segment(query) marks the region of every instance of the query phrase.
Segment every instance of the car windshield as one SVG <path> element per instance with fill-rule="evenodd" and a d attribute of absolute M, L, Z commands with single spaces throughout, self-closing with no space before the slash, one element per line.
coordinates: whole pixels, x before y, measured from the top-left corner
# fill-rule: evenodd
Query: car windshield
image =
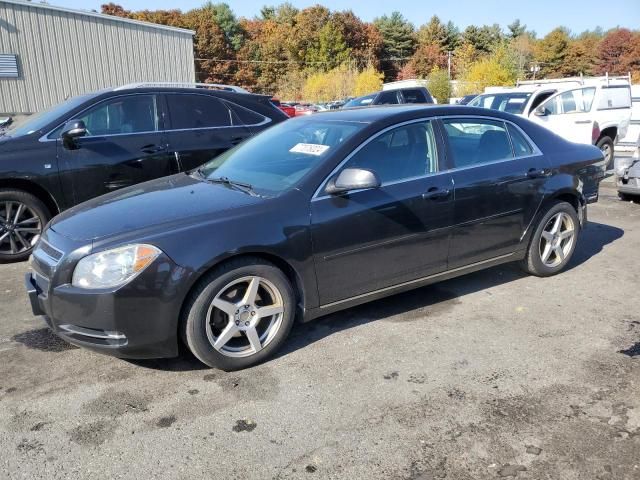
<path fill-rule="evenodd" d="M 468 105 L 470 106 L 486 108 L 507 112 L 507 113 L 518 114 L 523 113 L 528 99 L 532 94 L 528 92 L 518 92 L 516 93 L 510 93 L 488 94 L 481 95 L 472 100 Z"/>
<path fill-rule="evenodd" d="M 222 180 L 240 184 L 249 184 L 254 192 L 268 196 L 275 195 L 292 187 L 342 143 L 368 124 L 360 122 L 336 121 L 306 118 L 288 120 L 270 128 L 232 149 L 222 154 L 200 168 L 197 173 L 209 181 Z"/>
<path fill-rule="evenodd" d="M 89 99 L 91 95 L 84 95 L 73 97 L 65 101 L 50 108 L 33 115 L 27 117 L 20 121 L 11 124 L 5 133 L 7 136 L 16 137 L 30 134 L 40 130 L 63 115 L 67 112 L 75 108 Z"/>
<path fill-rule="evenodd" d="M 366 106 L 371 104 L 377 94 L 372 94 L 365 96 L 356 98 L 351 100 L 344 105 L 344 108 L 363 106 Z"/>

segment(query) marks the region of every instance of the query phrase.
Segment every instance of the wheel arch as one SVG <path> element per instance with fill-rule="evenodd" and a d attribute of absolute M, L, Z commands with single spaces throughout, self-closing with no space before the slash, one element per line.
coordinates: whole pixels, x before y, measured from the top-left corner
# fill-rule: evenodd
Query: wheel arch
<path fill-rule="evenodd" d="M 37 183 L 29 180 L 14 178 L 2 178 L 0 181 L 0 189 L 9 189 L 22 190 L 35 196 L 44 203 L 52 217 L 60 213 L 60 208 L 54 197 L 43 187 Z"/>
<path fill-rule="evenodd" d="M 226 256 L 211 264 L 196 273 L 196 277 L 189 287 L 180 307 L 178 327 L 179 329 L 181 322 L 185 317 L 185 309 L 190 299 L 192 294 L 200 285 L 206 275 L 216 269 L 229 262 L 244 258 L 258 258 L 273 264 L 283 272 L 289 281 L 294 292 L 297 307 L 296 320 L 301 319 L 305 306 L 305 292 L 302 280 L 300 275 L 290 263 L 280 256 L 269 252 L 259 251 L 248 251 Z"/>
<path fill-rule="evenodd" d="M 615 126 L 609 126 L 602 129 L 596 143 L 606 136 L 609 137 L 614 143 L 616 138 L 618 130 L 618 127 L 614 125 Z"/>

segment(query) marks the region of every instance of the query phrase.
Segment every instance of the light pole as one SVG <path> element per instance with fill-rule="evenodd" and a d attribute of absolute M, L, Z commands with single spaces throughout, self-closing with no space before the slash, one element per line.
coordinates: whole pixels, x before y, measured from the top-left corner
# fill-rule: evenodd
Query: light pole
<path fill-rule="evenodd" d="M 536 76 L 536 73 L 540 71 L 540 65 L 535 63 L 531 65 L 530 70 L 531 71 L 533 75 L 532 79 L 535 80 Z"/>

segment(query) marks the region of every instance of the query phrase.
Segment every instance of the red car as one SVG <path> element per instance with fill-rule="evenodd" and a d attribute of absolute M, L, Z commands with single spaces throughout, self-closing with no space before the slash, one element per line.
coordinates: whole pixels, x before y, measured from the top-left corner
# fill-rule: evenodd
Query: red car
<path fill-rule="evenodd" d="M 296 111 L 294 107 L 287 105 L 282 105 L 280 101 L 276 98 L 272 98 L 272 103 L 278 108 L 290 117 L 294 117 L 296 115 Z"/>

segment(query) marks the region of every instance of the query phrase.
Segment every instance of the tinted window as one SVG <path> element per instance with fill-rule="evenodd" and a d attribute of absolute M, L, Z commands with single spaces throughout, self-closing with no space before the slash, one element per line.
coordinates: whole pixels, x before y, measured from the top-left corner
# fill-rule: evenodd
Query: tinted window
<path fill-rule="evenodd" d="M 376 173 L 383 184 L 420 176 L 437 171 L 437 151 L 431 122 L 421 122 L 399 127 L 377 137 L 368 143 L 361 149 L 347 162 L 346 167 L 354 167 L 370 169 Z"/>
<path fill-rule="evenodd" d="M 324 121 L 301 117 L 294 118 L 278 124 L 253 137 L 219 156 L 200 169 L 201 174 L 208 178 L 228 177 L 229 179 L 251 184 L 258 193 L 269 195 L 283 191 L 296 184 L 304 175 L 323 162 L 325 158 L 341 144 L 367 125 L 363 123 L 340 121 Z"/>
<path fill-rule="evenodd" d="M 384 92 L 381 92 L 378 97 L 376 101 L 376 104 L 398 104 L 397 92 L 395 91 L 388 91 Z"/>
<path fill-rule="evenodd" d="M 530 93 L 506 93 L 502 94 L 498 94 L 482 95 L 477 97 L 468 104 L 471 106 L 475 106 L 508 112 L 509 113 L 518 114 L 523 112 Z"/>
<path fill-rule="evenodd" d="M 402 91 L 404 97 L 405 103 L 428 103 L 428 99 L 423 91 L 419 89 L 406 89 Z"/>
<path fill-rule="evenodd" d="M 231 103 L 226 103 L 232 111 L 234 115 L 234 124 L 240 123 L 246 125 L 255 125 L 263 123 L 267 119 L 264 116 L 247 108 Z"/>
<path fill-rule="evenodd" d="M 516 157 L 523 156 L 531 155 L 533 152 L 533 148 L 517 128 L 507 123 L 507 126 L 510 136 L 514 153 Z"/>
<path fill-rule="evenodd" d="M 231 124 L 230 117 L 230 111 L 220 100 L 211 96 L 205 95 L 173 94 L 167 96 L 169 111 L 171 119 L 172 129 L 210 128 L 215 127 L 228 126 Z"/>
<path fill-rule="evenodd" d="M 111 99 L 99 104 L 83 114 L 78 118 L 85 123 L 87 130 L 87 136 L 94 136 L 158 131 L 158 117 L 155 95 L 131 95 Z"/>
<path fill-rule="evenodd" d="M 453 156 L 454 167 L 462 167 L 509 158 L 513 156 L 509 139 L 504 122 L 480 119 L 457 119 L 443 119 L 445 129 Z"/>

